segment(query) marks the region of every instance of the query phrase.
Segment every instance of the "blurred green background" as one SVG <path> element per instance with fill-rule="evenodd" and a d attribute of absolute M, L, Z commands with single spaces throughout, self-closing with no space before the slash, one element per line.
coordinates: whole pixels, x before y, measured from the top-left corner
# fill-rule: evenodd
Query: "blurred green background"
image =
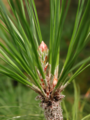
<path fill-rule="evenodd" d="M 37 95 L 37 94 L 33 92 L 33 91 L 19 83 L 5 76 L 1 75 L 0 76 L 0 120 L 36 120 L 34 119 L 40 120 L 44 120 L 44 117 L 42 109 L 39 106 L 39 101 L 36 101 L 35 98 Z M 90 66 L 89 68 L 82 72 L 76 79 L 76 85 L 75 83 L 71 83 L 65 90 L 65 91 L 62 93 L 66 95 L 65 102 L 62 102 L 62 105 L 64 109 L 63 115 L 64 113 L 64 120 L 69 114 L 69 119 L 67 120 L 72 120 L 73 115 L 74 116 L 72 111 L 75 107 L 76 104 L 77 108 L 76 110 L 75 108 L 76 114 L 78 111 L 78 119 L 76 120 L 79 120 L 84 116 L 88 114 L 90 114 L 90 106 L 89 108 L 90 100 L 90 89 L 89 91 L 90 85 Z M 78 2 L 78 0 L 73 0 L 75 1 L 71 1 L 70 7 L 68 13 L 64 26 L 62 34 L 61 46 L 61 50 L 60 55 L 61 53 L 61 57 L 60 66 L 64 62 L 67 52 L 71 36 L 73 31 L 74 21 L 75 19 Z M 49 22 L 50 13 L 49 6 L 49 0 L 35 0 L 36 6 L 37 9 L 40 22 L 43 39 L 47 44 L 49 47 L 49 35 L 50 31 L 49 30 L 50 23 Z M 90 42 L 80 54 L 77 59 L 76 63 L 81 60 L 87 57 L 88 56 L 90 56 Z M 7 5 L 7 0 L 3 0 L 9 11 L 12 13 L 8 4 Z M 75 99 L 75 95 L 77 96 Z M 86 120 L 90 120 L 90 117 L 89 119 Z"/>

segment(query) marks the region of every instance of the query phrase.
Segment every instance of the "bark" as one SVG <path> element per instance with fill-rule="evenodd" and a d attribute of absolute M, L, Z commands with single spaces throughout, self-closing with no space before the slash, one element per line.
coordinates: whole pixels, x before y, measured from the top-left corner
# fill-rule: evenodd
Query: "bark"
<path fill-rule="evenodd" d="M 47 98 L 49 99 L 47 100 L 46 101 L 44 97 L 39 95 L 39 96 L 36 97 L 37 100 L 41 100 L 40 106 L 40 108 L 41 106 L 44 111 L 44 113 L 46 120 L 63 120 L 62 109 L 61 108 L 61 104 L 60 106 L 61 100 L 66 96 L 59 94 L 55 94 L 52 99 L 52 97 Z"/>
<path fill-rule="evenodd" d="M 41 103 L 40 107 L 41 106 L 43 108 L 46 120 L 63 120 L 63 118 L 61 106 L 59 100 L 58 102 L 52 101 L 48 102 L 50 103 Z"/>

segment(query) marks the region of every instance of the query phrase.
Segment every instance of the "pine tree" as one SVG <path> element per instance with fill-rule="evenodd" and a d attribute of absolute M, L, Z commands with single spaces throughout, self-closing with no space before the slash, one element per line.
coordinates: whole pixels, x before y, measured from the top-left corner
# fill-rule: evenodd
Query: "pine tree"
<path fill-rule="evenodd" d="M 81 51 L 89 41 L 88 38 L 90 30 L 89 28 L 90 24 L 90 9 L 89 11 L 90 4 L 90 0 L 87 0 L 85 5 L 84 2 L 86 1 L 79 0 L 78 5 L 77 11 L 74 28 L 67 54 L 64 64 L 61 71 L 59 69 L 60 53 L 61 39 L 61 35 L 62 33 L 65 20 L 69 8 L 70 2 L 70 0 L 63 0 L 62 3 L 58 0 L 50 0 L 50 34 L 49 47 L 44 43 L 41 32 L 38 18 L 37 11 L 35 5 L 34 0 L 25 0 L 25 8 L 22 0 L 12 1 L 14 0 L 8 0 L 8 2 L 11 8 L 14 15 L 14 17 L 7 11 L 2 1 L 3 0 L 0 0 L 0 18 L 2 22 L 1 24 L 0 22 L 0 37 L 4 42 L 5 43 L 0 42 L 0 52 L 3 56 L 4 57 L 0 57 L 8 66 L 8 67 L 3 66 L 5 65 L 0 64 L 0 73 L 8 76 L 20 82 L 33 90 L 39 94 L 36 98 L 40 100 L 41 100 L 40 107 L 42 107 L 44 111 L 45 116 L 47 120 L 63 120 L 62 110 L 60 104 L 62 100 L 62 99 L 66 96 L 62 95 L 62 92 L 69 83 L 79 74 L 90 65 L 90 64 L 86 64 L 90 61 L 90 56 L 86 59 L 81 61 L 77 64 L 75 66 L 75 61 L 77 57 Z M 70 76 L 67 74 L 71 74 L 75 69 L 77 71 L 75 72 Z M 26 7 L 26 12 L 25 10 Z"/>

